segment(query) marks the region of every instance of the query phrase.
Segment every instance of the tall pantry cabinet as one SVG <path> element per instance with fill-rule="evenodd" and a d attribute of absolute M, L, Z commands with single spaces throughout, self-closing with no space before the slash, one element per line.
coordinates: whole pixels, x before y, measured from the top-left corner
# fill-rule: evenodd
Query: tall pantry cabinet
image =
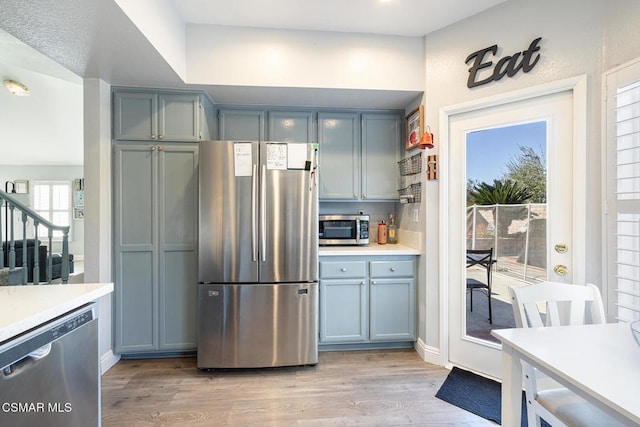
<path fill-rule="evenodd" d="M 117 126 L 119 118 L 127 116 L 127 111 L 114 111 L 113 175 L 114 198 L 115 351 L 120 354 L 155 354 L 191 351 L 196 349 L 197 242 L 198 196 L 198 143 L 201 133 L 197 132 L 191 142 L 158 141 L 150 135 L 147 139 L 123 140 Z M 207 122 L 200 116 L 206 109 L 200 107 L 194 111 L 194 127 Z M 123 91 L 114 92 L 114 100 L 123 97 Z M 161 111 L 165 116 L 171 111 Z M 119 107 L 114 103 L 114 110 Z"/>
<path fill-rule="evenodd" d="M 198 147 L 192 144 L 165 143 L 156 145 L 142 144 L 118 144 L 115 148 L 115 225 L 116 347 L 118 353 L 152 352 L 160 350 L 188 350 L 196 347 L 196 338 L 197 224 L 198 187 L 197 183 Z"/>

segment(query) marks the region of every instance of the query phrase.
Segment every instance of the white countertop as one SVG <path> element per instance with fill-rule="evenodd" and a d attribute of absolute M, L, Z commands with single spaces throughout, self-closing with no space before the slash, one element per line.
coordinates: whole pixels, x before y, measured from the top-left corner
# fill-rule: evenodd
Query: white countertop
<path fill-rule="evenodd" d="M 319 256 L 363 256 L 394 255 L 421 255 L 420 250 L 399 244 L 392 244 L 380 245 L 375 243 L 365 246 L 319 246 Z"/>
<path fill-rule="evenodd" d="M 0 342 L 4 341 L 68 312 L 87 303 L 113 292 L 113 283 L 95 283 L 93 284 L 27 285 L 21 286 L 0 286 Z"/>

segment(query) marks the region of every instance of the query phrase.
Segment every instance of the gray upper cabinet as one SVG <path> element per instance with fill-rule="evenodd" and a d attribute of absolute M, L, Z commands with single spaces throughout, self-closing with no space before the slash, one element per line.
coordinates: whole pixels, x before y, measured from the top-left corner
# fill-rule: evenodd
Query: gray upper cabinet
<path fill-rule="evenodd" d="M 295 111 L 270 111 L 268 114 L 268 141 L 303 142 L 307 143 L 316 142 L 315 134 L 316 136 L 314 116 L 313 112 Z"/>
<path fill-rule="evenodd" d="M 208 122 L 203 118 L 202 95 L 195 93 L 170 93 L 129 90 L 114 90 L 113 103 L 113 126 L 114 140 L 170 141 L 187 141 L 194 142 L 202 139 L 203 127 Z"/>
<path fill-rule="evenodd" d="M 402 146 L 401 140 L 402 136 L 401 126 L 403 122 L 401 116 L 396 114 L 372 113 L 357 114 L 345 113 L 318 113 L 318 119 L 320 200 L 398 201 L 399 174 L 397 166 Z"/>
<path fill-rule="evenodd" d="M 221 109 L 218 113 L 218 118 L 219 140 L 246 141 L 265 141 L 265 112 L 256 110 L 232 109 Z"/>
<path fill-rule="evenodd" d="M 318 129 L 319 199 L 324 200 L 359 200 L 360 194 L 360 115 L 355 113 L 336 113 L 320 112 L 318 116 Z"/>
<path fill-rule="evenodd" d="M 372 114 L 362 114 L 362 181 L 361 194 L 363 199 L 372 200 L 398 200 L 399 175 L 397 162 L 400 158 L 400 152 L 402 147 L 401 138 L 401 132 L 402 118 L 397 115 L 389 114 Z"/>
<path fill-rule="evenodd" d="M 194 350 L 196 346 L 197 232 L 198 198 L 198 148 L 196 144 L 162 144 L 153 145 L 145 144 L 116 144 L 114 156 L 114 234 L 116 307 L 115 324 L 116 352 L 126 354 Z"/>

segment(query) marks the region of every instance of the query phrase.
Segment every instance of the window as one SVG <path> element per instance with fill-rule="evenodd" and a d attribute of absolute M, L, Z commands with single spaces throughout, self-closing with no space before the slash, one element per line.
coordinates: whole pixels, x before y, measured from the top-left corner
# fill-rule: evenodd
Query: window
<path fill-rule="evenodd" d="M 607 179 L 607 247 L 608 293 L 608 312 L 618 320 L 629 321 L 640 319 L 640 60 L 621 67 L 606 74 L 606 83 Z"/>
<path fill-rule="evenodd" d="M 67 182 L 49 181 L 51 182 L 35 181 L 33 188 L 33 194 L 34 200 L 33 209 L 41 216 L 57 225 L 64 226 L 69 226 L 71 219 L 71 183 Z M 39 237 L 44 237 L 48 235 L 47 229 L 39 225 L 38 232 Z M 62 231 L 53 231 L 53 240 L 62 240 Z"/>

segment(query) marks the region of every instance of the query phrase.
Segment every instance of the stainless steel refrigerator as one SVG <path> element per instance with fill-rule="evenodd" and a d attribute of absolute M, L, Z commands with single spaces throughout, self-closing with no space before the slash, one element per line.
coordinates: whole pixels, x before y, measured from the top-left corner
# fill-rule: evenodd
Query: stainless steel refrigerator
<path fill-rule="evenodd" d="M 246 368 L 316 364 L 318 360 L 318 233 L 316 173 L 316 148 L 314 144 L 267 142 L 203 141 L 200 145 L 199 169 L 200 197 L 199 210 L 198 368 Z"/>

